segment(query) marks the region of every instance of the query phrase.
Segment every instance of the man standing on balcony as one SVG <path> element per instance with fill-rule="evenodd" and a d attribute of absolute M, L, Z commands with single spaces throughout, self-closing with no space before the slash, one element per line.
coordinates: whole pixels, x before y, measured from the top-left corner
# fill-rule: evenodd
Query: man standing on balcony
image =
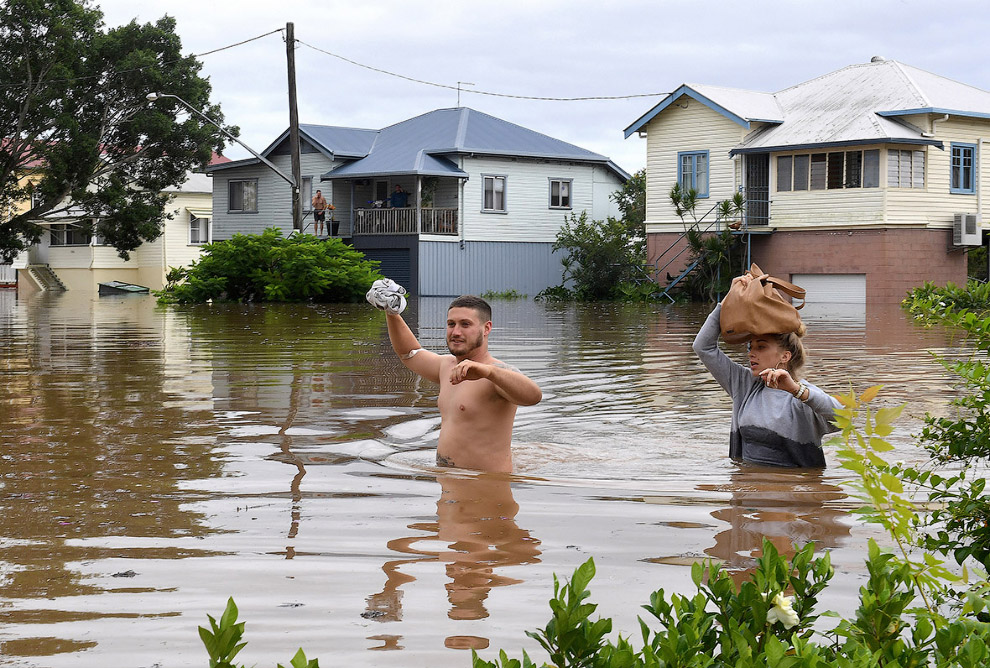
<path fill-rule="evenodd" d="M 391 345 L 404 365 L 422 377 L 440 385 L 438 401 L 441 417 L 441 425 L 436 457 L 437 465 L 493 472 L 512 472 L 511 437 L 517 406 L 535 405 L 543 398 L 538 385 L 518 370 L 494 358 L 488 351 L 488 337 L 492 328 L 490 304 L 475 296 L 462 296 L 451 302 L 447 313 L 446 340 L 450 355 L 440 355 L 424 350 L 400 314 L 405 306 L 404 289 L 387 278 L 376 282 L 366 297 L 371 304 L 385 311 Z"/>
<path fill-rule="evenodd" d="M 397 184 L 393 193 L 390 198 L 390 206 L 394 208 L 403 208 L 408 206 L 408 194 L 402 189 L 401 185 Z"/>
<path fill-rule="evenodd" d="M 314 231 L 317 236 L 321 236 L 325 225 L 325 220 L 326 210 L 330 208 L 328 202 L 323 196 L 321 190 L 317 190 L 315 195 L 312 199 L 312 203 L 314 219 Z"/>

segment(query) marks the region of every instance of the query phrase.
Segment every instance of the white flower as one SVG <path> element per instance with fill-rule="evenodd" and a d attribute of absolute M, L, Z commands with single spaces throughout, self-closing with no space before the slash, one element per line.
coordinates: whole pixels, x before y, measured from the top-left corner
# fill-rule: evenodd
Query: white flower
<path fill-rule="evenodd" d="M 773 607 L 767 612 L 767 621 L 769 625 L 779 621 L 787 630 L 798 624 L 799 620 L 797 614 L 792 607 L 792 597 L 785 597 L 782 593 L 778 593 L 773 600 Z"/>

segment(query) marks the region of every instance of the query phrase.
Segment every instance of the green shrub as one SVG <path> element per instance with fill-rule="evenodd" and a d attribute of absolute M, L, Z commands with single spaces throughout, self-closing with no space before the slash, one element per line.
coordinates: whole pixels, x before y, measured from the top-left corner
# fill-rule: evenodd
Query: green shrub
<path fill-rule="evenodd" d="M 513 289 L 510 289 L 502 291 L 485 291 L 479 296 L 487 300 L 517 300 L 526 298 L 527 295 L 522 294 Z"/>
<path fill-rule="evenodd" d="M 553 250 L 566 250 L 566 256 L 562 260 L 565 281 L 573 281 L 573 296 L 581 301 L 614 300 L 622 297 L 620 286 L 625 283 L 636 283 L 650 278 L 642 274 L 645 261 L 645 241 L 631 236 L 626 223 L 612 218 L 602 221 L 589 219 L 586 211 L 579 216 L 572 213 L 558 233 Z"/>
<path fill-rule="evenodd" d="M 359 302 L 375 280 L 382 277 L 377 270 L 378 263 L 364 259 L 364 255 L 336 238 L 321 240 L 311 235 L 293 235 L 285 239 L 277 228 L 269 228 L 260 235 L 235 235 L 229 240 L 204 245 L 204 255 L 186 271 L 170 271 L 165 289 L 155 293 L 161 303 L 200 303 L 210 301 L 267 301 L 290 302 L 309 300 L 321 302 Z"/>

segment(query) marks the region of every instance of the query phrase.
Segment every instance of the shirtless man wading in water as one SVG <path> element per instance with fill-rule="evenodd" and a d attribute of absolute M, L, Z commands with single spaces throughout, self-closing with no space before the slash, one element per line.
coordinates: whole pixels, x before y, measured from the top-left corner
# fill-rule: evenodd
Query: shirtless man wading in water
<path fill-rule="evenodd" d="M 369 302 L 385 310 L 391 344 L 405 366 L 419 375 L 440 385 L 438 404 L 441 416 L 441 427 L 437 451 L 437 465 L 496 472 L 512 472 L 511 443 L 512 429 L 517 406 L 534 405 L 542 399 L 542 393 L 536 383 L 517 370 L 491 356 L 488 351 L 488 337 L 492 327 L 490 305 L 479 297 L 461 296 L 449 305 L 446 328 L 446 341 L 451 355 L 440 355 L 424 350 L 399 313 L 403 308 L 384 308 L 372 299 L 373 287 L 368 296 Z"/>

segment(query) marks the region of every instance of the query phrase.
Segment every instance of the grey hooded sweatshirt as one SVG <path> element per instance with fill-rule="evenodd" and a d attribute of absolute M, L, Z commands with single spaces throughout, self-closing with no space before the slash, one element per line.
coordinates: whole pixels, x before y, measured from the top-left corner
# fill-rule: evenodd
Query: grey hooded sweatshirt
<path fill-rule="evenodd" d="M 809 389 L 809 399 L 804 403 L 786 391 L 770 388 L 747 367 L 732 361 L 718 346 L 720 331 L 720 304 L 708 317 L 695 339 L 693 349 L 720 386 L 729 394 L 733 402 L 729 454 L 732 459 L 758 465 L 790 467 L 825 468 L 826 464 L 822 448 L 823 435 L 839 430 L 832 423 L 835 408 L 841 407 L 839 402 L 817 387 L 805 381 Z"/>

